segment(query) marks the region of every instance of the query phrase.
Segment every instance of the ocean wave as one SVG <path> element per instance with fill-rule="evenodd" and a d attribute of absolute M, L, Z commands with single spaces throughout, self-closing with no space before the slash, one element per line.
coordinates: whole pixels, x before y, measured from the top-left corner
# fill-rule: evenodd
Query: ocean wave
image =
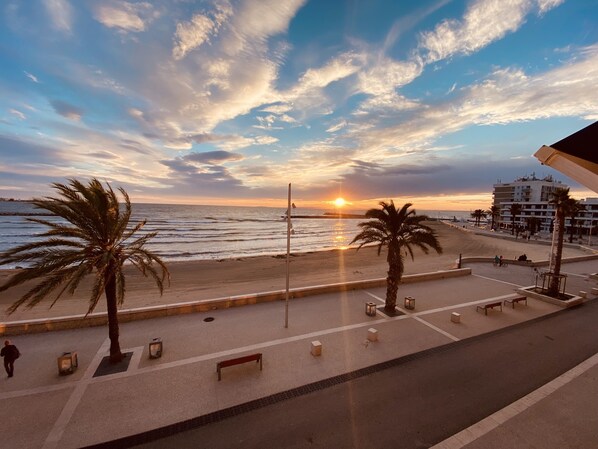
<path fill-rule="evenodd" d="M 278 208 L 257 208 L 201 206 L 152 205 L 135 204 L 131 226 L 146 218 L 148 223 L 140 230 L 139 235 L 157 232 L 156 237 L 148 242 L 148 247 L 166 260 L 191 260 L 228 258 L 278 254 L 286 253 L 286 223 L 279 218 L 285 211 Z M 292 252 L 302 252 L 332 249 L 338 246 L 339 236 L 343 242 L 351 239 L 358 231 L 356 224 L 347 219 L 340 223 L 335 220 L 304 220 L 293 221 L 294 233 L 291 239 Z M 0 218 L 0 251 L 25 243 L 40 239 L 36 235 L 46 230 L 45 226 L 27 221 L 26 216 L 4 216 Z M 10 212 L 18 211 L 23 205 L 11 205 Z M 309 209 L 308 214 L 321 214 L 326 211 Z M 20 212 L 32 212 L 30 204 L 29 209 L 25 208 Z M 6 211 L 0 202 L 0 212 Z"/>

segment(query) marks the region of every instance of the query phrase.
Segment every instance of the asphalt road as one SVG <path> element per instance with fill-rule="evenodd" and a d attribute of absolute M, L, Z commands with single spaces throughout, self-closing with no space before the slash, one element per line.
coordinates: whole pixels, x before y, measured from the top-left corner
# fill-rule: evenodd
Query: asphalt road
<path fill-rule="evenodd" d="M 545 384 L 598 352 L 598 300 L 530 322 L 438 348 L 422 356 L 360 378 L 248 412 L 211 424 L 138 446 L 144 448 L 287 448 L 420 448 L 429 447 L 464 429 Z"/>

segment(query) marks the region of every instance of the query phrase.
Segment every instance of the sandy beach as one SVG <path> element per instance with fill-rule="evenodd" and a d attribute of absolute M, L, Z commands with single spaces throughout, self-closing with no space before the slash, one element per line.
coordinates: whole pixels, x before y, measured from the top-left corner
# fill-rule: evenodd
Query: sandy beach
<path fill-rule="evenodd" d="M 168 264 L 172 281 L 161 297 L 152 280 L 147 279 L 133 270 L 127 280 L 127 292 L 123 308 L 136 308 L 146 306 L 184 302 L 285 289 L 286 257 L 282 255 L 220 260 L 198 261 Z M 434 252 L 427 255 L 420 252 L 415 254 L 415 260 L 406 259 L 405 274 L 423 273 L 452 268 L 460 253 L 465 257 L 492 257 L 498 254 L 511 261 L 524 252 L 531 261 L 547 260 L 550 247 L 531 241 L 501 239 L 473 233 L 438 222 L 431 222 L 443 247 L 443 254 L 439 255 Z M 385 251 L 378 257 L 376 248 L 367 247 L 358 251 L 354 248 L 291 255 L 291 288 L 386 277 L 387 268 Z M 25 285 L 0 293 L 0 321 L 4 322 L 64 316 L 87 312 L 89 288 L 83 284 L 74 296 L 65 295 L 50 309 L 53 296 L 46 299 L 32 309 L 22 307 L 10 316 L 5 311 L 25 290 Z M 564 258 L 588 254 L 581 249 L 564 248 Z M 1 270 L 0 282 L 4 282 L 15 270 Z M 102 299 L 95 311 L 105 311 Z"/>

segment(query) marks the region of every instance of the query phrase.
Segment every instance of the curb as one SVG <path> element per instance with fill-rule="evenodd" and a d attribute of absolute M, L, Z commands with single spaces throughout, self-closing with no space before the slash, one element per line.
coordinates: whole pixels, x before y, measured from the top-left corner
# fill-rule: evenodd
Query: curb
<path fill-rule="evenodd" d="M 191 313 L 206 312 L 219 309 L 223 309 L 286 299 L 286 290 L 265 292 L 180 303 L 122 310 L 118 312 L 119 323 Z M 0 336 L 17 335 L 82 328 L 107 325 L 108 321 L 107 312 L 85 314 L 43 319 L 17 321 L 0 323 Z M 289 290 L 289 298 L 294 299 L 315 295 L 370 288 L 382 287 L 386 285 L 386 278 L 297 288 Z M 443 279 L 471 275 L 471 267 L 461 269 L 447 270 L 403 276 L 401 284 Z"/>

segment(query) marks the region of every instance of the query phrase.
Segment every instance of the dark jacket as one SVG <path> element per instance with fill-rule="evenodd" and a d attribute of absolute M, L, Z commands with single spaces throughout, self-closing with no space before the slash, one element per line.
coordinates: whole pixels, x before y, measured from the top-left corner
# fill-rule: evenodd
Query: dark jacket
<path fill-rule="evenodd" d="M 16 346 L 11 344 L 11 345 L 4 346 L 0 351 L 0 356 L 5 357 L 5 359 L 9 361 L 13 361 L 17 359 L 20 355 L 20 353 Z"/>

